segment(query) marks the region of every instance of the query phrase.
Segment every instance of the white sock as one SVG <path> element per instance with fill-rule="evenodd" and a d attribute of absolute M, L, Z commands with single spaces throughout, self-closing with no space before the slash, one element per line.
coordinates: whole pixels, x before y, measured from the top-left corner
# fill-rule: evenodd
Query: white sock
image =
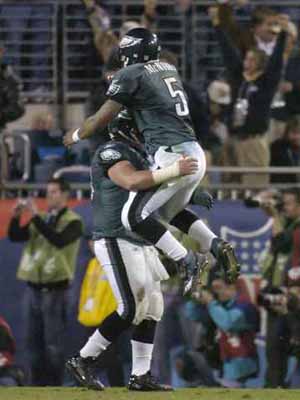
<path fill-rule="evenodd" d="M 138 376 L 143 375 L 149 371 L 150 371 L 152 358 L 153 349 L 154 345 L 152 344 L 140 342 L 132 340 L 131 339 L 132 349 L 132 375 L 136 375 Z"/>
<path fill-rule="evenodd" d="M 97 329 L 89 339 L 85 345 L 81 350 L 80 352 L 80 356 L 84 358 L 91 357 L 96 357 L 101 353 L 108 347 L 111 342 L 104 338 Z"/>
<path fill-rule="evenodd" d="M 155 245 L 155 247 L 156 247 L 161 250 L 165 254 L 175 261 L 177 261 L 183 258 L 187 255 L 187 251 L 184 246 L 182 246 L 178 240 L 168 231 L 166 231 Z"/>
<path fill-rule="evenodd" d="M 188 233 L 189 236 L 200 243 L 201 247 L 201 252 L 205 253 L 210 251 L 213 239 L 217 237 L 201 220 L 196 220 L 190 227 Z"/>

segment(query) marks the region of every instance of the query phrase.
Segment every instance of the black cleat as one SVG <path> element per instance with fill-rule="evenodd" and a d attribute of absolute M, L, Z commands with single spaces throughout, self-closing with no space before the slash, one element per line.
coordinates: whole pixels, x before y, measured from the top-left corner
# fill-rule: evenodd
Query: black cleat
<path fill-rule="evenodd" d="M 201 286 L 202 278 L 203 274 L 206 269 L 208 265 L 208 258 L 204 255 L 196 254 L 191 251 L 189 251 L 187 255 L 183 259 L 178 262 L 179 270 L 179 276 L 183 279 L 184 283 L 184 288 L 183 292 L 185 296 L 188 292 L 193 292 L 200 284 Z"/>
<path fill-rule="evenodd" d="M 65 365 L 68 371 L 75 379 L 80 385 L 92 390 L 96 390 L 99 391 L 104 390 L 104 386 L 99 379 L 94 376 L 93 371 L 94 359 L 91 357 L 85 358 L 77 356 L 68 360 Z"/>
<path fill-rule="evenodd" d="M 229 283 L 235 283 L 240 275 L 240 265 L 237 259 L 233 248 L 231 244 L 219 238 L 214 238 L 212 244 L 212 253 L 215 257 L 217 261 L 223 268 L 225 275 L 225 280 Z"/>
<path fill-rule="evenodd" d="M 173 389 L 172 387 L 167 385 L 159 384 L 149 371 L 145 374 L 140 376 L 132 375 L 127 386 L 128 389 L 134 391 L 172 391 Z"/>

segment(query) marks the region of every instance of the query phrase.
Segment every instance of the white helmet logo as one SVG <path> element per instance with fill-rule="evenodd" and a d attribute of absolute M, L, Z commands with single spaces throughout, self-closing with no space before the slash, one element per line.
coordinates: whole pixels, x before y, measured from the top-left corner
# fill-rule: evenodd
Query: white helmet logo
<path fill-rule="evenodd" d="M 129 36 L 125 35 L 122 39 L 119 45 L 120 48 L 125 48 L 133 46 L 142 42 L 143 39 L 141 38 L 136 38 Z"/>

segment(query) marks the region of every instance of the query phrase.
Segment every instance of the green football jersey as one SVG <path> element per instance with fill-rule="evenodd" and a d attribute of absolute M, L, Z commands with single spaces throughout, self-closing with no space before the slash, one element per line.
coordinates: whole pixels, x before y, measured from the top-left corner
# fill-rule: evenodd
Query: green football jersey
<path fill-rule="evenodd" d="M 142 245 L 147 244 L 140 237 L 132 232 L 128 231 L 122 226 L 121 215 L 123 207 L 129 196 L 129 192 L 116 185 L 108 176 L 108 170 L 115 164 L 123 160 L 129 161 L 136 169 L 141 170 L 149 169 L 149 163 L 145 158 L 143 153 L 123 142 L 111 141 L 99 147 L 94 155 L 91 166 L 91 180 L 93 219 L 93 240 L 98 240 L 102 238 L 109 237 L 122 238 Z"/>
<path fill-rule="evenodd" d="M 158 61 L 153 61 L 143 64 L 141 63 L 132 65 L 122 69 L 115 74 L 107 93 L 107 96 L 112 99 L 128 108 L 134 118 L 140 133 L 144 136 L 146 149 L 149 154 L 154 154 L 160 146 L 171 146 L 190 141 L 195 141 L 196 139 L 192 125 L 186 96 L 180 78 L 176 69 L 173 65 Z"/>

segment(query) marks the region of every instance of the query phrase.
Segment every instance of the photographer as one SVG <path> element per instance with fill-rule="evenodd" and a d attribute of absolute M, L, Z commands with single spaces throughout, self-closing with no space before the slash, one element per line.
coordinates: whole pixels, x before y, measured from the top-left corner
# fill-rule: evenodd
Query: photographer
<path fill-rule="evenodd" d="M 24 301 L 24 320 L 26 320 L 26 338 L 31 374 L 31 384 L 37 386 L 51 385 L 58 386 L 62 384 L 64 369 L 64 333 L 66 326 L 67 296 L 69 285 L 74 276 L 76 260 L 79 248 L 79 240 L 82 234 L 82 222 L 80 216 L 67 208 L 67 202 L 70 189 L 68 183 L 61 178 L 49 180 L 47 187 L 47 195 L 48 213 L 39 212 L 33 200 L 22 200 L 17 203 L 8 229 L 8 238 L 14 242 L 26 242 L 18 270 L 17 277 L 27 283 Z M 31 218 L 28 224 L 21 226 L 20 219 L 25 210 L 31 214 Z"/>
<path fill-rule="evenodd" d="M 300 225 L 300 192 L 296 189 L 291 189 L 284 192 L 282 196 L 282 210 L 276 206 L 276 202 L 272 199 L 264 199 L 261 203 L 261 207 L 267 214 L 273 218 L 273 223 L 271 247 L 262 264 L 263 288 L 259 296 L 259 302 L 268 310 L 267 321 L 266 348 L 267 367 L 265 387 L 276 387 L 285 385 L 285 378 L 287 370 L 287 343 L 283 335 L 278 333 L 284 328 L 284 316 L 285 312 L 284 303 L 285 292 L 284 289 L 286 281 L 285 277 L 288 269 L 293 265 L 293 253 L 298 249 L 294 249 L 295 234 L 299 231 Z"/>
<path fill-rule="evenodd" d="M 287 320 L 289 336 L 289 353 L 294 356 L 300 361 L 300 266 L 294 267 L 289 270 L 287 280 L 288 290 L 288 294 L 286 303 L 287 309 Z"/>
<path fill-rule="evenodd" d="M 255 342 L 255 337 L 259 327 L 259 316 L 256 308 L 253 304 L 239 300 L 236 286 L 232 284 L 228 284 L 222 279 L 215 279 L 212 283 L 212 291 L 204 290 L 199 294 L 199 301 L 203 304 L 207 304 L 208 312 L 213 321 L 219 329 L 219 347 L 223 364 L 222 385 L 229 387 L 240 387 L 244 385 L 247 379 L 256 376 L 258 369 L 258 361 Z"/>

